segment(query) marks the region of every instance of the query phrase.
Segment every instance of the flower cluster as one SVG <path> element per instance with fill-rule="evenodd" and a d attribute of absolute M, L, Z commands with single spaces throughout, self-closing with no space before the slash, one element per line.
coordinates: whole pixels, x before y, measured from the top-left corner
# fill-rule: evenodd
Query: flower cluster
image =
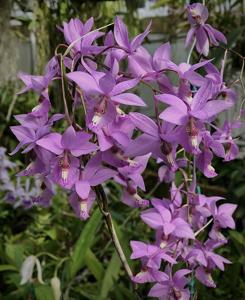
<path fill-rule="evenodd" d="M 206 286 L 216 287 L 210 273 L 216 268 L 224 270 L 224 265 L 231 262 L 213 251 L 228 242 L 221 231 L 224 227 L 234 229 L 235 225 L 232 215 L 237 205 L 230 204 L 217 205 L 224 199 L 220 197 L 208 197 L 200 193 L 196 179 L 196 169 L 206 177 L 213 177 L 218 174 L 211 163 L 216 155 L 226 161 L 234 159 L 238 153 L 238 148 L 232 136 L 232 129 L 239 126 L 239 122 L 231 123 L 226 121 L 220 129 L 215 122 L 219 113 L 231 108 L 236 103 L 236 94 L 223 82 L 224 62 L 221 70 L 216 69 L 211 60 L 206 60 L 201 57 L 199 62 L 193 65 L 188 62 L 184 62 L 178 65 L 171 60 L 171 47 L 169 43 L 162 44 L 152 55 L 141 45 L 150 31 L 151 24 L 140 34 L 130 40 L 125 23 L 117 16 L 114 22 L 114 29 L 105 34 L 99 30 L 92 30 L 94 22 L 92 17 L 84 24 L 77 19 L 72 19 L 60 28 L 67 44 L 64 54 L 58 53 L 48 62 L 43 76 L 19 75 L 26 87 L 21 92 L 32 90 L 39 94 L 39 104 L 29 113 L 14 117 L 21 125 L 10 127 L 19 142 L 13 154 L 23 148 L 22 153 L 30 152 L 31 163 L 18 175 L 25 176 L 37 175 L 43 179 L 42 190 L 38 203 L 42 205 L 49 204 L 54 193 L 53 185 L 57 184 L 69 193 L 69 201 L 76 215 L 83 220 L 89 218 L 90 212 L 96 198 L 96 188 L 111 178 L 122 187 L 122 202 L 132 207 L 139 208 L 151 207 L 141 212 L 141 220 L 155 231 L 155 240 L 152 244 L 131 240 L 132 259 L 141 259 L 142 270 L 131 279 L 138 283 L 155 282 L 149 295 L 161 299 L 190 299 L 188 284 L 195 277 Z M 191 4 L 187 9 L 191 28 L 187 37 L 187 44 L 195 37 L 194 41 L 198 52 L 207 56 L 210 44 L 216 45 L 226 41 L 224 36 L 205 22 L 208 16 L 207 9 L 201 4 Z M 160 182 L 164 181 L 171 185 L 169 198 L 147 200 L 142 197 L 145 187 L 142 175 L 150 158 L 155 160 L 159 165 L 158 173 Z M 155 109 L 155 117 L 150 117 L 138 112 L 125 113 L 125 108 L 146 106 L 145 102 L 133 91 L 140 84 L 145 84 L 152 92 L 152 102 Z M 49 87 L 54 80 L 60 80 L 62 86 L 65 114 L 50 115 L 52 101 L 49 96 Z M 85 119 L 84 129 L 78 123 L 77 108 L 83 108 Z M 212 227 L 205 241 L 198 240 L 199 234 L 208 226 Z M 64 122 L 68 123 L 66 130 L 55 131 L 56 122 Z M 176 186 L 175 175 L 178 170 L 183 176 L 183 184 Z M 173 72 L 178 78 L 178 85 L 174 85 L 169 76 Z M 68 93 L 72 103 L 67 103 Z"/>

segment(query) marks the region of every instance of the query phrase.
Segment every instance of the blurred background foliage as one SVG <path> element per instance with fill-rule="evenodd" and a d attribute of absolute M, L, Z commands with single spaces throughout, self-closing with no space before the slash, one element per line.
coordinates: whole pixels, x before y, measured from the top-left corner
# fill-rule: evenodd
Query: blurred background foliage
<path fill-rule="evenodd" d="M 120 300 L 137 298 L 114 249 L 105 225 L 97 207 L 92 216 L 86 223 L 76 219 L 67 202 L 66 196 L 59 190 L 50 209 L 34 208 L 26 210 L 20 207 L 15 208 L 4 200 L 6 195 L 0 190 L 0 299 L 57 300 L 61 291 L 63 299 Z M 152 1 L 136 0 L 103 1 L 47 0 L 0 0 L 0 23 L 1 27 L 0 44 L 0 135 L 1 145 L 9 151 L 15 147 L 16 143 L 8 128 L 15 123 L 13 115 L 28 112 L 36 105 L 37 97 L 31 93 L 15 96 L 21 85 L 15 76 L 19 70 L 37 74 L 42 73 L 45 64 L 54 53 L 55 46 L 64 40 L 57 27 L 72 17 L 79 17 L 83 22 L 93 15 L 97 28 L 112 22 L 116 14 L 121 15 L 127 24 L 132 35 L 141 32 L 151 18 L 153 22 L 152 32 L 144 44 L 152 53 L 159 44 L 171 40 L 174 58 L 177 62 L 185 61 L 187 54 L 183 48 L 184 37 L 188 28 L 184 11 L 186 1 L 160 0 Z M 233 265 L 228 265 L 224 273 L 218 272 L 214 275 L 218 286 L 215 290 L 202 287 L 196 282 L 194 287 L 198 292 L 198 299 L 208 300 L 217 299 L 245 299 L 245 237 L 244 233 L 245 201 L 245 189 L 244 132 L 237 132 L 242 155 L 236 160 L 227 164 L 218 159 L 215 166 L 219 174 L 216 178 L 209 180 L 201 178 L 200 183 L 202 191 L 208 195 L 220 195 L 239 205 L 236 214 L 237 231 L 227 233 L 230 242 L 220 252 L 232 261 Z M 228 47 L 244 55 L 245 51 L 245 0 L 214 0 L 206 2 L 210 12 L 210 23 L 228 35 Z M 121 190 L 111 180 L 107 186 L 112 214 L 117 232 L 127 257 L 130 257 L 129 240 L 135 239 L 147 241 L 152 239 L 152 232 L 139 220 L 139 211 L 127 207 L 120 202 Z M 38 283 L 35 271 L 31 283 L 20 285 L 20 268 L 27 255 L 36 255 L 40 261 L 45 285 Z M 155 186 L 157 174 L 155 162 L 151 161 L 145 176 L 148 196 L 153 195 L 160 197 L 167 195 L 168 187 L 165 183 Z M 229 53 L 226 70 L 227 82 L 231 83 L 239 77 L 241 61 L 237 55 Z M 25 157 L 18 154 L 10 159 L 18 164 L 10 173 L 10 179 L 15 180 L 14 174 L 25 164 Z M 51 93 L 51 99 L 56 110 L 61 110 L 59 87 L 53 86 Z M 211 54 L 219 65 L 224 49 L 215 49 Z M 138 288 L 141 299 L 146 299 L 149 286 L 145 285 Z M 129 261 L 133 270 L 139 271 L 137 263 Z M 231 119 L 237 112 L 224 116 Z M 235 86 L 239 95 L 239 86 Z M 138 91 L 144 95 L 146 91 Z M 61 285 L 57 284 L 57 276 Z"/>

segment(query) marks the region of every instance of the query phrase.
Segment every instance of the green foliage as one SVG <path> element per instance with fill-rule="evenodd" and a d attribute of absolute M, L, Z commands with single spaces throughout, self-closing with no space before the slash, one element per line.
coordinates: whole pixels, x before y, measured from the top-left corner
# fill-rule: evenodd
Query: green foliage
<path fill-rule="evenodd" d="M 75 245 L 74 249 L 74 253 L 72 254 L 71 261 L 70 261 L 68 269 L 69 269 L 69 274 L 68 278 L 70 279 L 74 277 L 78 270 L 84 265 L 87 253 L 89 249 L 95 241 L 95 236 L 96 230 L 101 220 L 101 214 L 98 208 L 93 214 L 86 224 L 80 236 Z"/>

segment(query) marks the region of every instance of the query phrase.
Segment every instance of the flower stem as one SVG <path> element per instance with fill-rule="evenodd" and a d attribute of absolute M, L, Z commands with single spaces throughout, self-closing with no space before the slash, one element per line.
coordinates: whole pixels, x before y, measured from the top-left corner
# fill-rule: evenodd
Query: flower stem
<path fill-rule="evenodd" d="M 200 233 L 210 224 L 212 224 L 210 223 L 214 220 L 213 219 L 212 217 L 204 226 L 194 233 L 195 237 Z"/>
<path fill-rule="evenodd" d="M 101 185 L 96 188 L 96 192 L 97 196 L 101 201 L 100 202 L 100 209 L 102 213 L 105 218 L 109 232 L 111 236 L 113 243 L 116 249 L 118 254 L 127 274 L 130 278 L 131 279 L 133 275 L 133 274 L 128 264 L 127 260 L 123 251 L 116 232 L 115 229 L 111 215 L 108 208 L 108 204 L 107 197 L 102 186 Z"/>
<path fill-rule="evenodd" d="M 65 78 L 64 80 L 65 74 L 65 70 L 64 66 L 63 57 L 61 54 L 58 54 L 58 55 L 60 59 L 61 76 L 62 93 L 63 100 L 64 106 L 65 114 L 67 121 L 69 124 L 70 126 L 72 123 L 72 121 L 69 114 L 67 102 L 66 98 L 65 83 Z"/>
<path fill-rule="evenodd" d="M 102 186 L 100 185 L 95 188 L 95 190 L 97 197 L 98 203 L 100 210 L 104 217 L 108 228 L 108 230 L 111 236 L 112 241 L 120 259 L 123 266 L 130 280 L 132 280 L 133 274 L 133 273 L 129 265 L 117 235 L 113 222 L 111 214 L 108 207 L 108 200 L 104 190 Z M 136 290 L 138 285 L 134 284 L 134 291 L 138 298 L 139 299 L 141 299 Z"/>
<path fill-rule="evenodd" d="M 195 46 L 196 42 L 196 38 L 194 38 L 193 42 L 188 55 L 187 60 L 187 64 L 191 63 L 190 62 L 191 56 Z"/>

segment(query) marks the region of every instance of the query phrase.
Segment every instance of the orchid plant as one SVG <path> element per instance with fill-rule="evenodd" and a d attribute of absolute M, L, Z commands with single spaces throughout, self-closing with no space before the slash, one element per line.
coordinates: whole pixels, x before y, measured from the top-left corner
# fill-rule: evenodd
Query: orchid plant
<path fill-rule="evenodd" d="M 226 228 L 235 229 L 233 214 L 237 205 L 227 203 L 219 204 L 225 200 L 217 196 L 208 197 L 202 194 L 198 185 L 197 172 L 209 178 L 215 177 L 217 173 L 213 166 L 213 158 L 219 157 L 226 161 L 235 159 L 239 151 L 231 131 L 241 125 L 240 118 L 232 122 L 225 121 L 224 126 L 218 127 L 216 120 L 221 112 L 229 110 L 237 103 L 236 94 L 223 80 L 227 50 L 220 71 L 213 63 L 213 59 L 207 58 L 210 46 L 218 47 L 220 43 L 226 43 L 225 35 L 206 23 L 208 16 L 208 10 L 202 3 L 196 3 L 187 6 L 188 19 L 191 27 L 186 37 L 186 46 L 192 45 L 187 61 L 177 65 L 171 59 L 171 47 L 169 42 L 161 45 L 152 56 L 142 45 L 151 28 L 150 23 L 144 32 L 130 40 L 127 27 L 119 17 L 115 18 L 113 30 L 106 33 L 102 32 L 103 28 L 92 30 L 94 23 L 93 17 L 84 23 L 77 19 L 72 19 L 61 28 L 66 44 L 58 45 L 55 55 L 48 63 L 43 76 L 34 76 L 21 73 L 19 78 L 26 84 L 21 93 L 32 90 L 39 95 L 39 103 L 30 113 L 14 116 L 21 125 L 10 127 L 19 142 L 12 154 L 22 149 L 22 153 L 28 153 L 31 163 L 17 176 L 34 176 L 43 182 L 42 186 L 43 192 L 32 204 L 46 206 L 51 203 L 55 184 L 67 191 L 69 202 L 78 218 L 85 220 L 89 218 L 96 202 L 105 218 L 115 246 L 127 273 L 133 282 L 141 284 L 149 282 L 154 284 L 148 295 L 160 299 L 191 299 L 193 294 L 190 288 L 191 281 L 195 278 L 207 287 L 216 287 L 211 273 L 217 268 L 223 271 L 225 264 L 231 264 L 229 260 L 215 253 L 216 249 L 228 243 L 222 231 Z M 131 259 L 141 259 L 141 269 L 135 273 L 131 271 L 117 236 L 110 213 L 105 184 L 110 178 L 123 189 L 121 201 L 130 207 L 141 209 L 141 220 L 155 232 L 155 241 L 131 241 L 132 252 Z M 169 187 L 169 197 L 160 199 L 144 197 L 145 187 L 143 173 L 150 159 L 155 160 L 159 165 L 159 182 L 165 182 Z M 132 107 L 146 107 L 145 102 L 134 92 L 139 84 L 145 84 L 152 92 L 152 99 L 155 115 L 151 117 L 139 112 L 126 112 Z M 49 87 L 55 79 L 61 82 L 64 107 L 64 114 L 57 113 L 49 117 L 52 101 L 49 96 Z M 195 47 L 199 57 L 197 62 L 192 65 L 190 59 Z M 177 86 L 172 83 L 169 73 L 173 73 L 179 78 Z M 78 108 L 81 115 L 81 107 L 84 115 L 83 125 L 78 123 Z M 182 173 L 182 183 L 176 183 L 176 172 Z M 207 230 L 206 239 L 199 236 Z M 102 44 L 97 42 L 98 38 L 103 40 Z M 62 123 L 61 130 L 55 129 Z"/>

